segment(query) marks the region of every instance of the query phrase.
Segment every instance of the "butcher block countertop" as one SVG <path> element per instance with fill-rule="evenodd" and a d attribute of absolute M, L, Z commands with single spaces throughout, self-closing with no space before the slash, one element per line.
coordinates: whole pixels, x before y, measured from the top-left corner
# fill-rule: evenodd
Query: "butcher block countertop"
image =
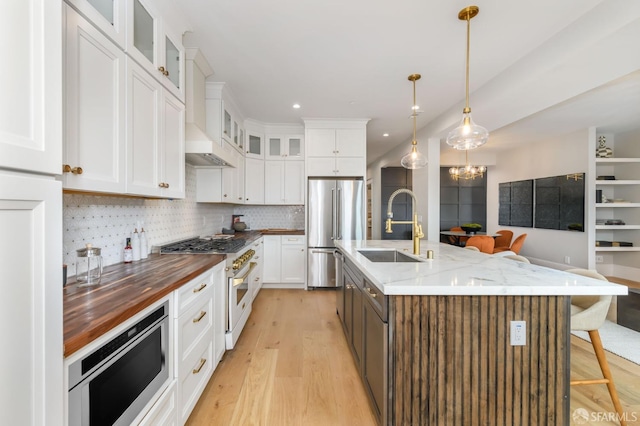
<path fill-rule="evenodd" d="M 76 282 L 68 282 L 63 291 L 64 356 L 67 357 L 81 348 L 183 285 L 226 259 L 226 255 L 216 254 L 204 255 L 152 255 L 147 259 L 127 264 L 122 263 L 105 267 L 100 285 L 79 288 Z"/>

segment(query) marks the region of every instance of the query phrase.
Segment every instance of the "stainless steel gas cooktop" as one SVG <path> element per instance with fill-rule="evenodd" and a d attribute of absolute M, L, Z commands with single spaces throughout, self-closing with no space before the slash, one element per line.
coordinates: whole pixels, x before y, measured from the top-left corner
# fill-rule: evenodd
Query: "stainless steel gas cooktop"
<path fill-rule="evenodd" d="M 160 246 L 160 254 L 216 254 L 235 253 L 245 246 L 247 240 L 243 239 L 222 239 L 193 238 Z"/>

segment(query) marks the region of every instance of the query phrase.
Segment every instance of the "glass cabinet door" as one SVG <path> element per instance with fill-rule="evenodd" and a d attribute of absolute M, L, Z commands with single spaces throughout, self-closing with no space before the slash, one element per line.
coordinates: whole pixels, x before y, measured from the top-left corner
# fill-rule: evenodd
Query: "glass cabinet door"
<path fill-rule="evenodd" d="M 133 19 L 133 46 L 153 64 L 156 63 L 154 48 L 154 28 L 155 24 L 153 16 L 148 11 L 140 2 L 139 0 L 134 0 Z"/>
<path fill-rule="evenodd" d="M 298 158 L 302 157 L 302 137 L 288 137 L 287 140 L 288 156 Z"/>
<path fill-rule="evenodd" d="M 282 151 L 282 141 L 280 137 L 269 137 L 268 142 L 267 155 L 270 157 L 282 157 L 284 153 Z"/>
<path fill-rule="evenodd" d="M 168 36 L 165 36 L 165 68 L 166 72 L 165 76 L 179 89 L 181 88 L 180 77 L 181 52 L 174 44 Z"/>
<path fill-rule="evenodd" d="M 233 124 L 233 139 L 234 145 L 239 146 L 239 138 L 238 125 L 236 121 L 234 121 Z"/>
<path fill-rule="evenodd" d="M 244 129 L 240 128 L 239 131 L 239 145 L 238 143 L 239 148 L 243 149 L 244 143 Z"/>
<path fill-rule="evenodd" d="M 114 25 L 114 12 L 115 4 L 114 0 L 88 0 L 88 3 L 95 8 L 96 11 L 101 15 L 112 25 Z"/>
<path fill-rule="evenodd" d="M 89 21 L 100 30 L 108 37 L 123 49 L 126 49 L 126 40 L 125 36 L 126 30 L 126 11 L 125 0 L 65 0 L 81 13 Z"/>
<path fill-rule="evenodd" d="M 247 148 L 246 153 L 248 157 L 263 158 L 262 145 L 262 137 L 254 134 L 248 134 L 248 144 Z"/>
<path fill-rule="evenodd" d="M 230 113 L 225 109 L 224 112 L 223 131 L 223 135 L 226 140 L 230 142 L 232 125 L 232 121 Z"/>

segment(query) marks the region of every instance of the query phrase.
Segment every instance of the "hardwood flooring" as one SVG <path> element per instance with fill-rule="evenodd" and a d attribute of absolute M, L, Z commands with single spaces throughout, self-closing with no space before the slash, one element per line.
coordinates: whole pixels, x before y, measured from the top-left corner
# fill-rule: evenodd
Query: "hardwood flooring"
<path fill-rule="evenodd" d="M 307 426 L 376 425 L 364 388 L 356 370 L 335 309 L 335 292 L 331 290 L 319 290 L 311 291 L 262 289 L 253 304 L 253 311 L 235 348 L 225 354 L 188 421 L 188 426 L 239 425 Z M 622 404 L 627 413 L 629 425 L 640 425 L 640 366 L 608 352 L 608 358 Z M 605 385 L 578 386 L 571 389 L 571 413 L 580 408 L 587 410 L 595 421 L 590 421 L 589 425 L 617 425 L 616 421 L 600 421 L 614 411 Z M 572 335 L 572 378 L 600 377 L 599 368 L 590 344 Z"/>

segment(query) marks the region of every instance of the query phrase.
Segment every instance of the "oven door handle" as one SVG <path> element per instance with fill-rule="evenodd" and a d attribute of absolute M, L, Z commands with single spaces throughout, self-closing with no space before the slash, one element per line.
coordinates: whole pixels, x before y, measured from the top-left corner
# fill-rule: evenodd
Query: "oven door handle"
<path fill-rule="evenodd" d="M 257 262 L 250 262 L 249 269 L 242 277 L 238 278 L 233 278 L 232 282 L 234 287 L 240 285 L 245 282 L 248 277 L 254 268 L 258 265 Z"/>

